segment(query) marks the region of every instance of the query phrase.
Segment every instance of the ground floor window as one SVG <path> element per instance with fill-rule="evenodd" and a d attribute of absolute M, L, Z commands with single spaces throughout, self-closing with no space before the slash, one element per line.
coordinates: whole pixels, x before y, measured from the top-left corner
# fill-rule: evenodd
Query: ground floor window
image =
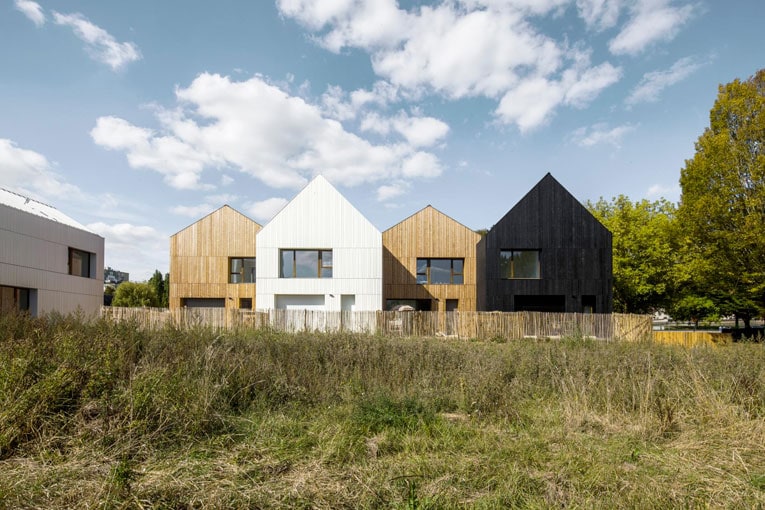
<path fill-rule="evenodd" d="M 252 298 L 240 298 L 239 301 L 239 308 L 242 309 L 252 309 Z"/>
<path fill-rule="evenodd" d="M 431 311 L 433 302 L 429 299 L 386 299 L 386 310 L 390 311 L 399 310 Z"/>
<path fill-rule="evenodd" d="M 0 286 L 0 312 L 19 311 L 30 311 L 30 289 L 5 286 Z"/>
<path fill-rule="evenodd" d="M 181 306 L 191 308 L 225 308 L 225 298 L 181 298 Z"/>
<path fill-rule="evenodd" d="M 561 313 L 565 312 L 565 295 L 514 295 L 514 311 L 529 311 L 555 313 Z"/>

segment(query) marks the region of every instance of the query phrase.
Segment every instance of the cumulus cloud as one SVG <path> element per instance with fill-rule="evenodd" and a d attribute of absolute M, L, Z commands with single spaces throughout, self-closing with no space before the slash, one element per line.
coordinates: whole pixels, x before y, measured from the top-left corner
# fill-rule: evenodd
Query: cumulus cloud
<path fill-rule="evenodd" d="M 16 9 L 21 12 L 38 27 L 44 25 L 46 20 L 42 7 L 38 3 L 31 0 L 15 0 L 14 4 Z"/>
<path fill-rule="evenodd" d="M 62 14 L 53 10 L 53 19 L 56 24 L 71 28 L 76 36 L 84 42 L 88 54 L 95 60 L 108 65 L 115 71 L 121 69 L 129 63 L 141 59 L 141 53 L 133 42 L 119 42 L 109 33 L 91 22 L 81 14 L 77 13 L 71 14 Z"/>
<path fill-rule="evenodd" d="M 555 41 L 535 25 L 537 16 L 558 15 L 569 0 L 474 0 L 446 1 L 433 5 L 421 5 L 408 10 L 400 8 L 395 0 L 375 0 L 367 2 L 344 0 L 279 0 L 277 4 L 282 14 L 295 20 L 313 33 L 316 42 L 335 53 L 345 48 L 359 48 L 368 52 L 375 73 L 399 92 L 412 97 L 433 93 L 455 100 L 467 97 L 485 97 L 498 101 L 496 116 L 501 122 L 514 123 L 523 131 L 532 129 L 544 123 L 559 106 L 584 107 L 604 89 L 621 79 L 621 70 L 607 62 L 591 66 L 588 55 L 583 62 L 580 49 L 570 47 L 567 41 Z M 618 18 L 619 8 L 581 0 L 580 11 L 591 23 L 606 26 Z M 340 119 L 349 119 L 355 111 L 348 101 L 339 101 L 336 93 L 327 98 Z M 367 127 L 372 128 L 372 122 L 379 119 L 367 118 Z"/>
<path fill-rule="evenodd" d="M 627 134 L 635 130 L 635 126 L 628 124 L 611 128 L 606 124 L 600 123 L 589 127 L 583 127 L 576 130 L 570 137 L 573 142 L 582 147 L 591 147 L 603 144 L 607 144 L 620 148 L 623 137 Z"/>
<path fill-rule="evenodd" d="M 0 168 L 2 168 L 2 185 L 7 188 L 31 197 L 41 199 L 61 198 L 74 199 L 83 195 L 79 188 L 69 183 L 55 171 L 53 166 L 45 156 L 32 150 L 20 148 L 13 140 L 0 138 Z"/>
<path fill-rule="evenodd" d="M 701 64 L 688 57 L 685 57 L 675 62 L 670 69 L 646 73 L 639 84 L 631 91 L 625 102 L 629 106 L 644 102 L 654 102 L 658 100 L 659 96 L 664 89 L 673 85 L 685 79 L 702 66 Z"/>
<path fill-rule="evenodd" d="M 636 55 L 655 42 L 672 40 L 679 30 L 690 18 L 694 11 L 694 7 L 690 5 L 675 6 L 671 5 L 671 0 L 640 0 L 633 5 L 630 19 L 622 28 L 618 35 L 609 42 L 609 50 L 616 55 Z"/>
<path fill-rule="evenodd" d="M 156 269 L 162 270 L 169 267 L 168 254 L 168 242 L 169 236 L 158 231 L 154 227 L 127 223 L 110 224 L 102 222 L 97 222 L 86 225 L 89 229 L 105 238 L 105 265 L 118 269 L 125 268 L 130 268 L 130 281 L 144 281 L 149 279 Z"/>
<path fill-rule="evenodd" d="M 377 200 L 381 202 L 390 200 L 399 196 L 407 192 L 410 186 L 405 182 L 403 181 L 399 181 L 389 185 L 383 185 L 377 188 Z"/>
<path fill-rule="evenodd" d="M 360 126 L 362 131 L 368 131 L 387 136 L 393 130 L 405 138 L 412 147 L 426 147 L 434 145 L 445 137 L 449 131 L 449 125 L 438 119 L 431 117 L 411 117 L 403 111 L 392 117 L 385 117 L 375 112 L 366 115 Z"/>
<path fill-rule="evenodd" d="M 287 199 L 279 197 L 274 197 L 261 201 L 253 202 L 245 206 L 246 212 L 256 220 L 262 223 L 266 222 L 273 218 L 288 202 Z"/>
<path fill-rule="evenodd" d="M 156 111 L 160 129 L 156 130 L 136 126 L 123 119 L 109 116 L 99 118 L 90 134 L 94 142 L 108 149 L 124 151 L 132 168 L 149 168 L 162 174 L 169 185 L 180 189 L 201 187 L 203 170 L 213 167 L 234 168 L 274 188 L 300 188 L 314 175 L 321 173 L 334 182 L 349 186 L 404 177 L 412 178 L 431 177 L 440 175 L 441 167 L 435 155 L 418 150 L 421 144 L 442 138 L 445 129 L 435 119 L 425 121 L 422 133 L 407 133 L 403 142 L 376 145 L 344 129 L 341 123 L 322 114 L 322 108 L 288 93 L 258 76 L 245 81 L 232 81 L 229 77 L 205 73 L 198 76 L 189 87 L 176 89 L 177 109 Z"/>

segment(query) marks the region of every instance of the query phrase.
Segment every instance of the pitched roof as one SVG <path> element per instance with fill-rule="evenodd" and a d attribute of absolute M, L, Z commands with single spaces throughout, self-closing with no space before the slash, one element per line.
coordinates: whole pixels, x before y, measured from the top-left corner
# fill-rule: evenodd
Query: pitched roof
<path fill-rule="evenodd" d="M 96 233 L 75 220 L 58 210 L 54 207 L 25 196 L 0 187 L 0 205 L 4 205 L 24 212 L 91 233 Z"/>

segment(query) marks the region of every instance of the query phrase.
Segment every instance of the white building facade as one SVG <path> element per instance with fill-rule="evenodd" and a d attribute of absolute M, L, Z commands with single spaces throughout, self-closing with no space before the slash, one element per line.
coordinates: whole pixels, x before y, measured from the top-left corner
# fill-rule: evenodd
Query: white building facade
<path fill-rule="evenodd" d="M 257 266 L 257 284 L 256 305 L 259 310 L 284 309 L 367 311 L 382 310 L 382 234 L 322 176 L 317 176 L 257 234 L 256 262 Z"/>
<path fill-rule="evenodd" d="M 103 281 L 104 239 L 53 207 L 0 188 L 0 313 L 15 310 L 27 311 L 36 317 L 53 311 L 65 314 L 79 311 L 91 316 L 99 313 L 103 300 Z"/>

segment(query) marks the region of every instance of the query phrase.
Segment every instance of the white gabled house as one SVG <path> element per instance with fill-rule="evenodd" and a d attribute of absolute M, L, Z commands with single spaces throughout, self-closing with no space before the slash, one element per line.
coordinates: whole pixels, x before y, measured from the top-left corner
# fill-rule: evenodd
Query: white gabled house
<path fill-rule="evenodd" d="M 257 234 L 256 253 L 257 274 L 256 305 L 259 310 L 285 309 L 369 311 L 382 309 L 382 234 L 359 211 L 322 176 L 317 176 Z"/>
<path fill-rule="evenodd" d="M 53 207 L 4 189 L 0 188 L 0 313 L 15 310 L 28 312 L 35 316 L 54 311 L 62 313 L 81 311 L 89 315 L 97 314 L 103 302 L 104 239 Z"/>

